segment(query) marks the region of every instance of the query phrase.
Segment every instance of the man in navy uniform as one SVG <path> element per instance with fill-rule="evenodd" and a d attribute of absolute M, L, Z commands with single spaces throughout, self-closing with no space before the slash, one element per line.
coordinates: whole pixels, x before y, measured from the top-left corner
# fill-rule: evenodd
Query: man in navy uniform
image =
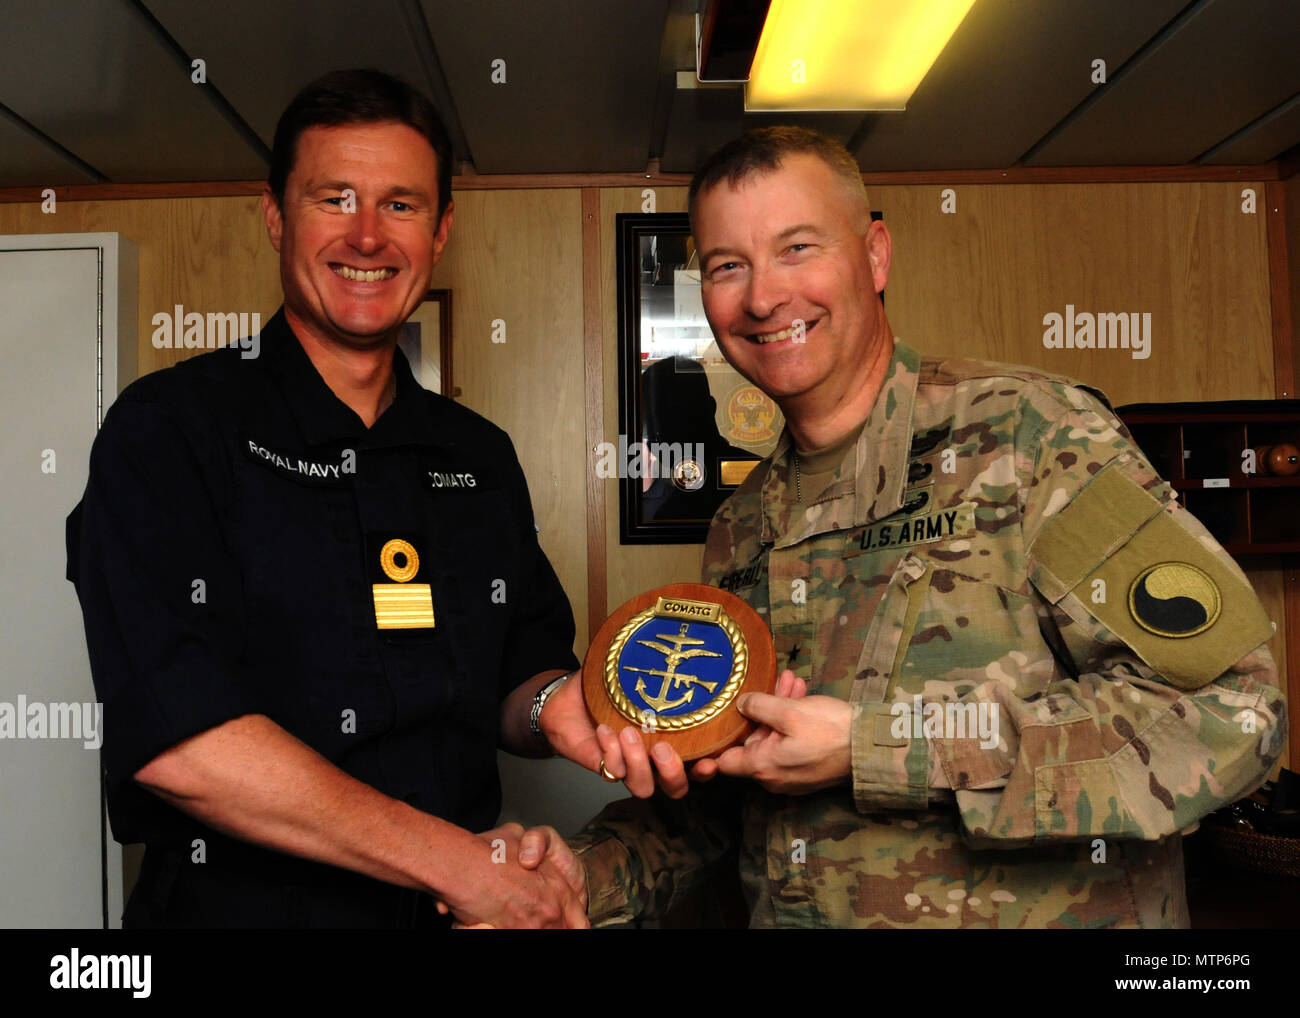
<path fill-rule="evenodd" d="M 285 302 L 252 344 L 205 354 L 132 383 L 109 411 L 93 449 L 86 495 L 68 520 L 68 572 L 82 603 L 96 690 L 105 707 L 104 755 L 111 823 L 118 841 L 147 843 L 141 875 L 124 913 L 126 926 L 417 927 L 452 921 L 506 925 L 586 925 L 582 869 L 553 831 L 509 826 L 485 833 L 501 808 L 496 747 L 535 757 L 558 751 L 597 771 L 604 753 L 581 704 L 579 683 L 561 681 L 576 668 L 571 608 L 539 544 L 524 477 L 507 434 L 474 413 L 419 387 L 396 344 L 401 325 L 425 296 L 451 230 L 450 143 L 433 106 L 411 87 L 376 71 L 328 74 L 299 93 L 278 122 L 263 208 L 270 241 L 279 253 Z M 616 766 L 640 786 L 650 780 L 644 756 Z"/>

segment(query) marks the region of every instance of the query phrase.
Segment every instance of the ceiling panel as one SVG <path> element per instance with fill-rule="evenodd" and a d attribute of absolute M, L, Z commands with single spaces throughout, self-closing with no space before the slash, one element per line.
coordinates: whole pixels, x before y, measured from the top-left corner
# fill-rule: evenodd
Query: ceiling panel
<path fill-rule="evenodd" d="M 1118 67 L 1185 6 L 1187 0 L 1051 0 L 978 0 L 902 113 L 875 113 L 855 153 L 866 171 L 923 169 L 1002 168 L 1012 165 L 1096 87 L 1091 80 L 1093 59 L 1104 59 L 1111 70 Z"/>
<path fill-rule="evenodd" d="M 401 77 L 432 96 L 433 90 L 418 51 L 419 40 L 398 2 L 380 2 L 361 6 L 352 0 L 225 0 L 220 4 L 197 4 L 190 0 L 143 0 L 147 7 L 189 55 L 207 60 L 208 80 L 220 91 L 269 148 L 280 113 L 301 87 L 324 73 L 340 68 L 372 67 Z"/>
<path fill-rule="evenodd" d="M 684 10 L 670 18 L 665 33 L 662 55 L 672 66 L 661 65 L 660 102 L 666 105 L 666 128 L 660 154 L 660 170 L 667 173 L 693 173 L 706 157 L 723 144 L 748 129 L 775 124 L 793 123 L 820 131 L 846 145 L 862 123 L 862 113 L 795 114 L 745 113 L 743 107 L 743 85 L 707 86 L 679 89 L 676 84 L 677 70 L 695 74 L 695 17 Z"/>
<path fill-rule="evenodd" d="M 773 125 L 794 124 L 817 130 L 846 145 L 863 120 L 861 113 L 786 114 L 745 113 L 743 107 L 743 88 L 730 86 L 675 90 L 669 115 L 667 136 L 659 168 L 665 173 L 693 173 L 706 157 L 723 144 L 749 129 Z"/>
<path fill-rule="evenodd" d="M 37 4 L 7 4 L 3 13 L 4 59 L 0 61 L 0 102 L 113 181 L 221 180 L 254 177 L 265 171 L 262 158 L 201 91 L 137 10 L 119 0 L 50 0 Z"/>
<path fill-rule="evenodd" d="M 443 3 L 421 0 L 478 173 L 640 171 L 649 157 L 658 60 L 669 0 L 558 0 L 523 4 L 506 0 Z M 492 83 L 493 61 L 504 61 L 505 83 Z"/>
<path fill-rule="evenodd" d="M 1300 96 L 1299 94 L 1210 153 L 1199 161 L 1211 164 L 1250 164 L 1268 161 L 1300 143 Z"/>
<path fill-rule="evenodd" d="M 1292 0 L 1210 0 L 1191 6 L 1186 17 L 1098 94 L 1097 98 L 1026 161 L 1026 165 L 1180 164 L 1190 162 L 1300 91 L 1300 58 L 1296 57 L 1300 34 L 1300 4 Z"/>
<path fill-rule="evenodd" d="M 276 120 L 293 94 L 308 80 L 337 67 L 372 66 L 402 76 L 427 93 L 447 119 L 458 159 L 471 159 L 478 173 L 639 172 L 656 156 L 663 172 L 691 173 L 708 153 L 749 126 L 788 122 L 807 124 L 851 145 L 865 170 L 1008 168 L 1028 154 L 1029 165 L 1107 165 L 1265 162 L 1300 143 L 1300 0 L 979 0 L 902 114 L 744 114 L 742 89 L 677 89 L 676 71 L 694 71 L 694 13 L 699 0 L 339 0 L 227 0 L 221 5 L 179 0 L 0 0 L 0 187 L 93 183 L 96 171 L 114 183 L 261 178 Z M 185 53 L 206 60 L 209 85 L 191 85 Z M 1111 84 L 1093 85 L 1090 64 L 1097 57 L 1107 60 Z M 492 83 L 492 60 L 505 60 L 506 83 Z"/>
<path fill-rule="evenodd" d="M 70 160 L 22 125 L 11 120 L 0 112 L 0 187 L 37 186 L 57 186 L 94 183 L 99 179 L 74 161 Z"/>

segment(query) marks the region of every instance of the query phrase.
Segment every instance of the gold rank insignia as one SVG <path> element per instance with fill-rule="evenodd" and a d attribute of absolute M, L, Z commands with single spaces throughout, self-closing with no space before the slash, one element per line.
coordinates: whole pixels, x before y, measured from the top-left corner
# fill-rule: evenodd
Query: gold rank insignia
<path fill-rule="evenodd" d="M 407 541 L 396 538 L 387 541 L 380 550 L 380 567 L 392 583 L 377 583 L 372 585 L 377 625 L 379 629 L 411 629 L 434 628 L 435 624 L 430 584 L 409 582 L 419 573 L 419 558 L 415 548 Z"/>

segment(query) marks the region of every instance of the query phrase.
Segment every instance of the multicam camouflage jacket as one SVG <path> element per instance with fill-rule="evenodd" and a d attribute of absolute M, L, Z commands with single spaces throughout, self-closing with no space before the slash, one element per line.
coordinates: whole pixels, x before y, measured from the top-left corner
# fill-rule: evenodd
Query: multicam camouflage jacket
<path fill-rule="evenodd" d="M 1180 831 L 1262 783 L 1285 742 L 1286 711 L 1266 642 L 1273 628 L 1239 568 L 1159 478 L 1101 399 L 1069 381 L 1028 369 L 970 361 L 926 359 L 899 343 L 875 408 L 828 489 L 802 506 L 791 487 L 789 434 L 719 511 L 708 536 L 704 581 L 733 591 L 767 616 L 782 664 L 808 681 L 809 691 L 853 702 L 851 783 L 803 796 L 772 795 L 753 783 L 718 778 L 675 803 L 661 796 L 612 804 L 574 840 L 588 868 L 594 924 L 657 915 L 717 865 L 739 865 L 754 926 L 1015 927 L 1186 926 Z"/>

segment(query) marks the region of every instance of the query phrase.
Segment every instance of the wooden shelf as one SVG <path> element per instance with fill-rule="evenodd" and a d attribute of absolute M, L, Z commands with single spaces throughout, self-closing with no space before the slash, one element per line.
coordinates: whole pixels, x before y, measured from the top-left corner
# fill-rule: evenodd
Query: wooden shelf
<path fill-rule="evenodd" d="M 1253 555 L 1265 555 L 1300 554 L 1300 541 L 1292 542 L 1242 544 L 1238 543 L 1223 544 L 1224 550 L 1234 557 Z"/>
<path fill-rule="evenodd" d="M 1204 490 L 1208 491 L 1250 488 L 1300 488 L 1300 475 L 1288 477 L 1245 477 L 1235 478 L 1229 475 L 1227 485 L 1217 484 L 1206 486 L 1203 479 L 1170 480 L 1171 486 L 1176 490 Z M 1300 529 L 1300 521 L 1296 524 Z"/>
<path fill-rule="evenodd" d="M 1284 443 L 1300 446 L 1300 400 L 1262 400 L 1218 403 L 1145 404 L 1119 408 L 1117 413 L 1153 466 L 1180 495 L 1180 499 L 1232 556 L 1300 554 L 1300 475 L 1271 476 L 1244 473 L 1249 449 Z"/>

